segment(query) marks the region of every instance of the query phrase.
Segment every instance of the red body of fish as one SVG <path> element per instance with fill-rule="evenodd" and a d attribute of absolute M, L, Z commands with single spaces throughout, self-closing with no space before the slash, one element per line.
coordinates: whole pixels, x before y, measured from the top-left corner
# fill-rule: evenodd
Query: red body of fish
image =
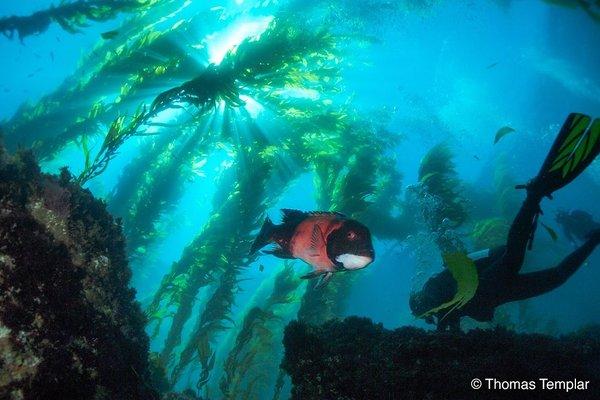
<path fill-rule="evenodd" d="M 304 212 L 296 210 L 282 209 L 283 219 L 280 225 L 273 224 L 267 217 L 250 251 L 250 255 L 270 243 L 277 243 L 277 248 L 273 250 L 265 250 L 264 253 L 271 254 L 281 258 L 289 258 L 300 259 L 312 266 L 314 272 L 305 277 L 313 277 L 349 269 L 361 269 L 374 260 L 374 253 L 368 228 L 357 221 L 349 219 L 342 214 L 334 212 Z"/>
<path fill-rule="evenodd" d="M 328 256 L 326 246 L 328 236 L 334 230 L 340 227 L 342 223 L 336 215 L 325 214 L 310 217 L 300 223 L 294 232 L 289 243 L 289 249 L 293 257 L 301 259 L 314 267 L 315 271 L 320 272 L 335 271 L 335 266 Z M 320 232 L 320 236 L 313 247 L 314 232 Z"/>

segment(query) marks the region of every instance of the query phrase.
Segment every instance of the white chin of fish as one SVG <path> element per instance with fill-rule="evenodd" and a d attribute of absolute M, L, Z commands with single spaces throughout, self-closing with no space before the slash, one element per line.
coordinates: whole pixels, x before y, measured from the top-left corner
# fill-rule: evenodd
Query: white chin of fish
<path fill-rule="evenodd" d="M 365 267 L 372 262 L 372 258 L 368 257 L 351 254 L 343 254 L 336 257 L 336 261 L 341 263 L 344 267 L 349 270 L 353 270 L 360 269 Z"/>

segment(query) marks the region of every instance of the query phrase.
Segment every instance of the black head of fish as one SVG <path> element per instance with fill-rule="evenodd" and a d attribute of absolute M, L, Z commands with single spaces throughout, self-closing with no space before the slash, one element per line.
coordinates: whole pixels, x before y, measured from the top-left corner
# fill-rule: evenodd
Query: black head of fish
<path fill-rule="evenodd" d="M 332 231 L 327 238 L 327 254 L 334 264 L 341 268 L 348 269 L 358 269 L 363 268 L 374 261 L 375 255 L 370 233 L 367 227 L 355 220 L 345 220 L 339 228 Z"/>

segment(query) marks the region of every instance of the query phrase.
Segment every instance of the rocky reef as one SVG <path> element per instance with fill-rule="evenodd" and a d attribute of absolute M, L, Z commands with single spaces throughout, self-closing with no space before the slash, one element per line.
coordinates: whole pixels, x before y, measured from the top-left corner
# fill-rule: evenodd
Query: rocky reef
<path fill-rule="evenodd" d="M 42 174 L 30 153 L 22 151 L 11 157 L 0 145 L 0 399 L 158 399 L 158 393 L 151 388 L 148 358 L 148 339 L 144 331 L 145 318 L 134 298 L 134 291 L 128 287 L 130 276 L 125 250 L 125 244 L 120 225 L 107 213 L 105 204 L 75 184 L 66 169 L 59 177 Z"/>
<path fill-rule="evenodd" d="M 332 320 L 320 326 L 316 326 L 294 321 L 287 326 L 284 339 L 285 353 L 282 368 L 292 377 L 292 399 L 468 399 L 475 398 L 498 399 L 533 398 L 554 399 L 597 399 L 600 377 L 600 327 L 595 326 L 560 338 L 535 334 L 519 334 L 504 329 L 484 330 L 473 330 L 466 333 L 434 332 L 412 327 L 388 330 L 366 318 L 350 317 L 344 320 Z M 544 389 L 539 378 L 548 378 L 552 381 L 589 381 L 587 390 L 571 389 L 568 393 L 562 389 Z M 495 378 L 502 386 L 507 381 L 514 389 L 488 389 L 486 378 Z M 471 381 L 475 378 L 481 379 L 484 386 L 478 390 L 471 388 Z M 515 386 L 527 387 L 532 380 L 536 389 L 516 389 Z"/>

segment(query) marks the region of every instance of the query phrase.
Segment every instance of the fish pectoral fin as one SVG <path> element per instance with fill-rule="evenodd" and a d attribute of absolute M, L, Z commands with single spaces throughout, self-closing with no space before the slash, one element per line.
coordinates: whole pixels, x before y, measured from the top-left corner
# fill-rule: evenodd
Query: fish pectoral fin
<path fill-rule="evenodd" d="M 317 284 L 315 285 L 314 289 L 320 289 L 326 286 L 329 282 L 333 273 L 334 272 L 327 272 L 323 274 L 322 274 L 321 278 Z"/>
<path fill-rule="evenodd" d="M 310 249 L 318 254 L 325 244 L 325 240 L 322 232 L 318 224 L 315 224 L 313 228 L 311 236 Z"/>
<path fill-rule="evenodd" d="M 328 272 L 320 272 L 314 271 L 312 272 L 307 274 L 300 277 L 302 279 L 313 279 L 318 277 L 327 273 Z"/>

